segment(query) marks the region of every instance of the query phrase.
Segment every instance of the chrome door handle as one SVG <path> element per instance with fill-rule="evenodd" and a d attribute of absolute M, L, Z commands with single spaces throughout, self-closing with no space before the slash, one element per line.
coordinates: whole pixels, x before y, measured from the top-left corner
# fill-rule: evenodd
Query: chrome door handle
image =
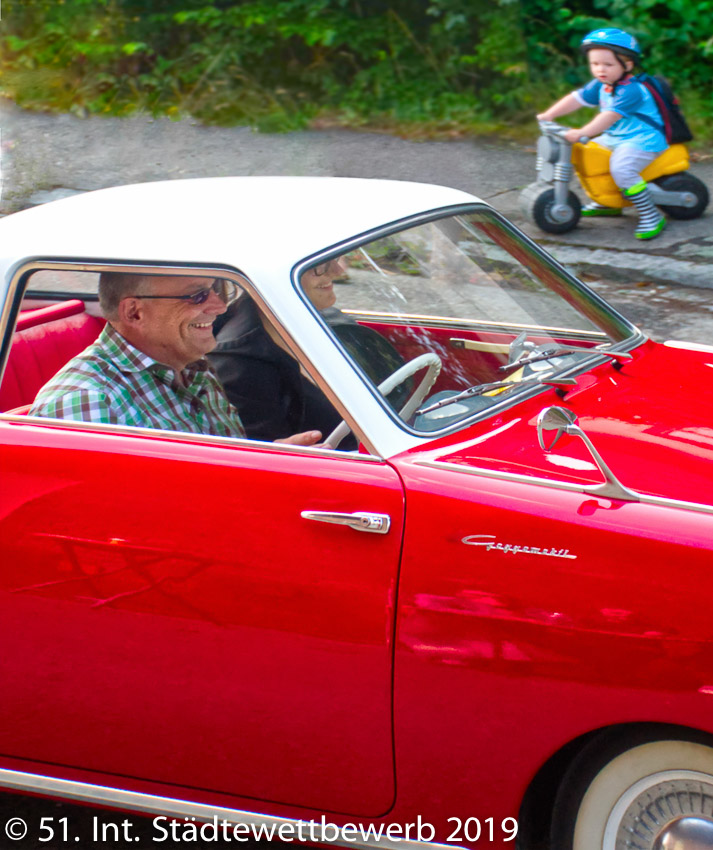
<path fill-rule="evenodd" d="M 301 517 L 305 519 L 334 524 L 345 525 L 356 530 L 381 534 L 385 534 L 389 531 L 391 519 L 389 515 L 362 512 L 346 513 L 319 511 L 301 511 Z"/>

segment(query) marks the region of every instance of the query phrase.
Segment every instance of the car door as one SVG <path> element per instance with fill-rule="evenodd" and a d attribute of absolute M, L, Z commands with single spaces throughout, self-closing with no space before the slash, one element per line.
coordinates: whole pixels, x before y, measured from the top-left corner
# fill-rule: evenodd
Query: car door
<path fill-rule="evenodd" d="M 357 815 L 377 815 L 390 808 L 394 793 L 391 717 L 391 673 L 395 591 L 405 508 L 399 477 L 386 464 L 371 457 L 221 439 L 55 425 L 18 417 L 0 422 L 2 483 L 0 494 L 0 625 L 1 657 L 0 752 L 35 763 L 40 774 L 51 764 L 103 773 L 109 785 L 121 787 L 125 777 Z M 374 513 L 383 533 L 369 533 L 302 512 Z"/>

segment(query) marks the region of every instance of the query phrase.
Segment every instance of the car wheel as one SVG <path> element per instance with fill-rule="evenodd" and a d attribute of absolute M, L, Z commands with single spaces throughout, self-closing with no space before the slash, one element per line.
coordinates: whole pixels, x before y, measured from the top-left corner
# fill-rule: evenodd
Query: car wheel
<path fill-rule="evenodd" d="M 560 211 L 556 211 L 554 188 L 543 188 L 541 184 L 532 184 L 523 191 L 521 198 L 524 214 L 542 230 L 549 233 L 559 234 L 568 232 L 576 227 L 581 216 L 581 204 L 579 199 L 572 191 L 568 192 L 567 201 Z"/>
<path fill-rule="evenodd" d="M 689 740 L 656 740 L 617 751 L 588 747 L 567 774 L 558 793 L 553 818 L 551 850 L 700 850 L 713 848 L 713 747 Z M 598 751 L 596 762 L 588 761 Z"/>
<path fill-rule="evenodd" d="M 671 205 L 661 205 L 660 209 L 673 218 L 683 220 L 689 220 L 699 217 L 707 207 L 709 200 L 709 193 L 705 184 L 695 176 L 687 172 L 683 172 L 665 176 L 656 180 L 656 184 L 666 191 L 689 192 L 696 196 L 697 202 L 693 207 L 686 207 Z"/>

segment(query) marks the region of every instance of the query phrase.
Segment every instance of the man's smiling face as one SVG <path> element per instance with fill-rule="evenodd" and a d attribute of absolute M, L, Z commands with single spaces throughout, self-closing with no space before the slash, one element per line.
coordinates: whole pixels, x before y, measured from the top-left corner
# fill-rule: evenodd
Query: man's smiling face
<path fill-rule="evenodd" d="M 342 275 L 346 267 L 342 258 L 335 258 L 306 271 L 301 276 L 300 283 L 305 293 L 317 310 L 321 311 L 333 306 L 336 301 L 336 295 L 333 284 L 334 280 Z"/>
<path fill-rule="evenodd" d="M 164 298 L 154 300 L 149 298 L 136 299 L 126 298 L 134 313 L 129 334 L 122 327 L 117 328 L 132 344 L 156 360 L 180 371 L 190 363 L 202 358 L 216 346 L 212 328 L 215 318 L 226 311 L 226 303 L 212 290 L 203 304 L 194 304 L 189 301 Z M 212 286 L 214 279 L 205 277 L 155 276 L 146 278 L 139 294 L 143 296 L 176 296 L 189 295 Z"/>

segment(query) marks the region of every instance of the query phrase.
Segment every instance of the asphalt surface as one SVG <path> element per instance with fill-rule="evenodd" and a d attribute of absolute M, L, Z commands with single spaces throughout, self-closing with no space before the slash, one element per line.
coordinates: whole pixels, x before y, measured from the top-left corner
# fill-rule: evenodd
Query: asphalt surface
<path fill-rule="evenodd" d="M 275 135 L 258 134 L 246 127 L 223 128 L 202 126 L 189 119 L 178 121 L 138 116 L 123 119 L 30 113 L 0 99 L 0 127 L 2 146 L 3 189 L 0 214 L 76 192 L 136 182 L 196 177 L 238 175 L 320 175 L 385 178 L 443 184 L 470 192 L 491 203 L 575 271 L 635 285 L 642 281 L 713 289 L 710 263 L 713 256 L 713 203 L 703 217 L 690 222 L 672 221 L 660 238 L 644 244 L 632 237 L 636 219 L 631 211 L 622 219 L 584 220 L 575 231 L 556 237 L 543 233 L 523 218 L 519 205 L 520 190 L 535 180 L 534 142 L 530 146 L 497 140 L 410 141 L 388 135 L 342 130 L 305 131 Z M 713 155 L 692 164 L 691 171 L 706 183 L 713 197 Z"/>

